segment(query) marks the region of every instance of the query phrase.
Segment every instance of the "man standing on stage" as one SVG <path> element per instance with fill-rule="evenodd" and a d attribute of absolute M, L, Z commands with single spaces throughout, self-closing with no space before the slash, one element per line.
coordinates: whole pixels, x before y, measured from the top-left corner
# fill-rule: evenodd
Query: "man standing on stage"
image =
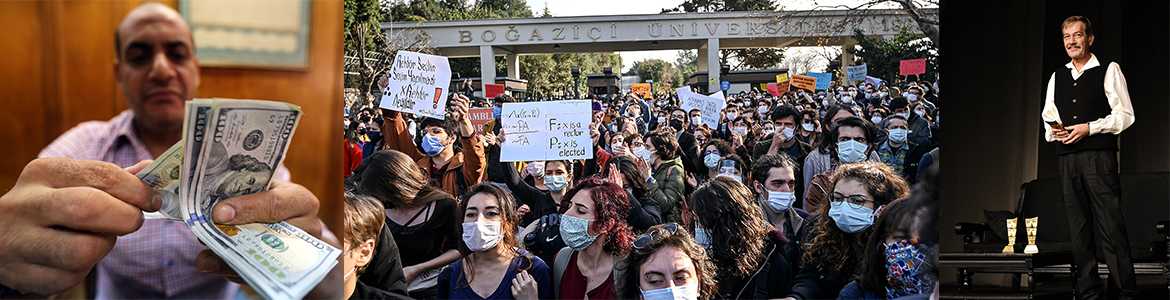
<path fill-rule="evenodd" d="M 1057 161 L 1069 222 L 1074 262 L 1080 271 L 1077 286 L 1081 299 L 1097 299 L 1104 288 L 1098 273 L 1098 264 L 1095 254 L 1095 236 L 1099 235 L 1106 263 L 1110 273 L 1109 280 L 1121 290 L 1121 300 L 1136 297 L 1137 289 L 1126 229 L 1119 203 L 1121 196 L 1117 157 L 1118 135 L 1135 121 L 1125 78 L 1117 63 L 1099 59 L 1088 51 L 1094 39 L 1090 21 L 1082 16 L 1071 16 L 1062 22 L 1063 45 L 1072 61 L 1064 66 L 1069 70 L 1060 69 L 1053 73 L 1048 84 L 1042 118 L 1044 122 L 1046 141 L 1058 141 Z"/>

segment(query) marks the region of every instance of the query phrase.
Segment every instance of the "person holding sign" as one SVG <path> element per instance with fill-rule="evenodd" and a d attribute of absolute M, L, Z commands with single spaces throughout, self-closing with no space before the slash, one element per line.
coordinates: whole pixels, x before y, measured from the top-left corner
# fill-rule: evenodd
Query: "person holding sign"
<path fill-rule="evenodd" d="M 1121 189 L 1118 172 L 1118 135 L 1134 123 L 1134 111 L 1131 103 L 1125 78 L 1116 62 L 1100 59 L 1089 51 L 1094 39 L 1091 22 L 1083 16 L 1073 16 L 1064 20 L 1061 26 L 1065 50 L 1072 61 L 1050 75 L 1042 115 L 1045 141 L 1059 142 L 1056 155 L 1068 215 L 1074 261 L 1079 271 L 1077 289 L 1082 299 L 1093 299 L 1102 293 L 1102 283 L 1097 271 L 1098 265 L 1093 244 L 1102 247 L 1112 283 L 1121 289 L 1121 299 L 1129 299 L 1138 293 L 1126 229 L 1120 207 Z M 1100 242 L 1095 244 L 1095 235 Z"/>
<path fill-rule="evenodd" d="M 457 198 L 468 187 L 480 182 L 485 172 L 486 160 L 484 147 L 474 135 L 475 131 L 468 113 L 470 102 L 466 96 L 456 94 L 454 100 L 450 103 L 446 119 L 424 118 L 417 127 L 420 128 L 413 141 L 401 112 L 384 110 L 384 132 L 386 140 L 386 148 L 400 151 L 415 159 L 418 167 L 431 181 L 432 185 Z"/>

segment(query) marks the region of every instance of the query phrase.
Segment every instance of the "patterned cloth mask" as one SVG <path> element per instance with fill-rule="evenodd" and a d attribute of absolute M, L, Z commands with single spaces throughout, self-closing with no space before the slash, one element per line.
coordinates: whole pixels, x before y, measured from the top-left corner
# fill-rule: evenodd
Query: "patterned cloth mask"
<path fill-rule="evenodd" d="M 917 239 L 909 239 L 894 243 L 885 245 L 886 264 L 888 285 L 886 289 L 887 297 L 891 299 L 909 295 L 931 293 L 937 279 L 932 271 L 932 260 L 934 248 L 930 247 L 921 247 L 917 243 Z"/>

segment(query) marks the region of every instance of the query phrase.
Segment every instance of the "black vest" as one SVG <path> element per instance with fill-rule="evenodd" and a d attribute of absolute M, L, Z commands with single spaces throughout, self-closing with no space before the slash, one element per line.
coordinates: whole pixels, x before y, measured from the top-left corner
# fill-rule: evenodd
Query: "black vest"
<path fill-rule="evenodd" d="M 1068 69 L 1061 69 L 1055 72 L 1054 102 L 1058 110 L 1062 123 L 1066 128 L 1073 125 L 1091 122 L 1108 116 L 1112 111 L 1104 90 L 1104 78 L 1110 62 L 1099 60 L 1100 66 L 1085 70 L 1078 79 L 1073 79 L 1071 73 Z M 1117 135 L 1111 134 L 1097 134 L 1085 137 L 1075 144 L 1067 145 L 1062 143 L 1058 145 L 1057 154 L 1073 153 L 1079 150 L 1117 150 Z"/>

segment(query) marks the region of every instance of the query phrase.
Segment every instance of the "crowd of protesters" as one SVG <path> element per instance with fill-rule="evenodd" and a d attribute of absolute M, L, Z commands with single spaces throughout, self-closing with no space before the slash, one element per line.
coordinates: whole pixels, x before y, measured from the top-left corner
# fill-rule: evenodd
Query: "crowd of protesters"
<path fill-rule="evenodd" d="M 517 102 L 509 95 L 473 100 L 463 93 L 453 95 L 444 119 L 421 118 L 389 110 L 365 108 L 349 113 L 345 128 L 346 224 L 350 231 L 345 242 L 347 296 L 353 299 L 369 298 L 460 299 L 895 299 L 937 299 L 937 167 L 939 102 L 937 82 L 881 83 L 833 86 L 823 91 L 797 90 L 777 96 L 756 89 L 728 94 L 716 128 L 703 125 L 702 110 L 683 110 L 676 94 L 584 96 L 593 101 L 593 118 L 589 128 L 595 154 L 590 159 L 517 162 L 500 161 L 500 150 L 509 137 L 501 124 L 502 103 Z M 493 107 L 493 118 L 477 134 L 467 110 L 473 107 Z"/>

